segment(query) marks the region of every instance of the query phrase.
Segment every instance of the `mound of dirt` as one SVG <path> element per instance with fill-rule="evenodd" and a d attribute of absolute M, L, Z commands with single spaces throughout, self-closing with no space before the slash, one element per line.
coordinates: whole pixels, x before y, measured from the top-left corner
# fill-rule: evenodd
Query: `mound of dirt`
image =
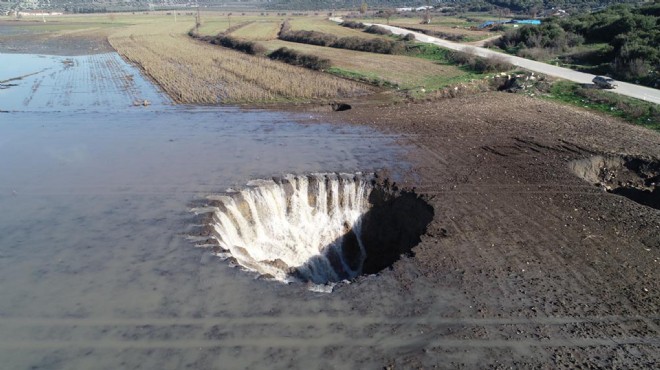
<path fill-rule="evenodd" d="M 646 158 L 641 158 L 630 156 L 613 156 L 607 157 L 595 156 L 587 159 L 576 161 L 571 165 L 574 172 L 580 177 L 589 182 L 599 186 L 608 192 L 626 197 L 636 202 L 660 210 L 660 161 Z"/>

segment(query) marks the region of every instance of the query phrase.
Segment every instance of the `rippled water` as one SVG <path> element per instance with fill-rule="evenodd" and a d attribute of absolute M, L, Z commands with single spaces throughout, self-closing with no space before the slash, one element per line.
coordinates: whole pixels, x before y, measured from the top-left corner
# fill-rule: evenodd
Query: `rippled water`
<path fill-rule="evenodd" d="M 393 164 L 402 151 L 393 138 L 359 127 L 298 123 L 308 116 L 231 108 L 174 107 L 133 68 L 114 55 L 83 58 L 67 68 L 59 57 L 15 56 L 0 55 L 0 64 L 22 65 L 7 78 L 46 69 L 0 92 L 0 109 L 12 112 L 0 114 L 0 357 L 4 368 L 86 369 L 91 368 L 184 368 L 307 367 L 316 364 L 324 349 L 351 333 L 336 334 L 336 330 L 309 329 L 309 323 L 318 323 L 322 312 L 347 306 L 338 297 L 318 296 L 303 287 L 256 280 L 251 275 L 222 263 L 208 251 L 196 248 L 185 238 L 192 228 L 191 203 L 210 194 L 247 183 L 251 179 L 291 173 L 370 171 L 380 167 L 396 168 Z M 134 75 L 131 90 L 117 88 L 115 77 Z M 150 107 L 132 107 L 135 97 L 152 100 Z M 335 334 L 319 337 L 323 332 Z"/>

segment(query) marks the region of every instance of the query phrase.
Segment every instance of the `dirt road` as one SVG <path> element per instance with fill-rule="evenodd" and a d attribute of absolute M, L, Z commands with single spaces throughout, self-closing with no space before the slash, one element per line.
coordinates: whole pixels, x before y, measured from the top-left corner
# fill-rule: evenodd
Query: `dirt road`
<path fill-rule="evenodd" d="M 503 58 L 515 65 L 532 71 L 545 74 L 550 76 L 557 77 L 580 83 L 591 84 L 595 75 L 576 71 L 569 69 L 506 54 L 483 48 L 456 43 L 403 29 L 385 25 L 378 25 L 390 30 L 395 34 L 404 34 L 413 33 L 418 41 L 430 43 L 454 50 L 469 51 L 483 57 L 498 57 Z M 655 103 L 660 105 L 660 90 L 623 82 L 617 82 L 618 86 L 613 92 L 619 94 Z"/>
<path fill-rule="evenodd" d="M 419 149 L 409 155 L 415 165 L 409 177 L 420 192 L 430 196 L 436 214 L 427 238 L 415 249 L 416 257 L 398 262 L 392 271 L 383 274 L 388 296 L 388 308 L 398 313 L 392 322 L 413 320 L 421 333 L 414 343 L 407 342 L 407 351 L 394 350 L 387 360 L 397 368 L 428 367 L 441 364 L 443 368 L 475 367 L 484 368 L 625 368 L 657 366 L 660 360 L 660 294 L 660 211 L 607 192 L 580 178 L 570 169 L 574 161 L 609 153 L 660 159 L 660 135 L 584 111 L 510 94 L 494 93 L 427 104 L 356 109 L 344 113 L 337 120 L 354 123 L 368 123 L 386 131 L 402 133 Z M 361 310 L 373 312 L 367 281 L 339 291 L 343 295 L 355 295 Z M 402 340 L 395 330 L 389 340 Z"/>

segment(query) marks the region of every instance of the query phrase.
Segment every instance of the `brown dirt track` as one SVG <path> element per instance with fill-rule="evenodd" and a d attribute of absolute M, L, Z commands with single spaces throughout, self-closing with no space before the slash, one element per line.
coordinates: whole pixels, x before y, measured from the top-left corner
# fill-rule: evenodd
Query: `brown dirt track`
<path fill-rule="evenodd" d="M 576 176 L 570 169 L 570 162 L 600 154 L 623 154 L 658 160 L 660 156 L 660 134 L 593 113 L 536 99 L 501 92 L 429 103 L 378 107 L 358 106 L 351 111 L 328 113 L 324 118 L 342 122 L 368 124 L 385 131 L 400 133 L 417 148 L 409 156 L 414 168 L 407 176 L 406 183 L 429 197 L 436 215 L 423 242 L 414 249 L 415 257 L 399 261 L 390 273 L 381 274 L 383 289 L 388 290 L 390 305 L 399 320 L 414 318 L 421 331 L 416 341 L 384 357 L 395 368 L 428 367 L 604 368 L 654 368 L 660 365 L 660 272 L 660 211 L 606 192 Z M 381 310 L 383 301 L 364 298 L 357 309 L 366 314 Z M 359 295 L 356 284 L 333 293 L 344 296 Z"/>

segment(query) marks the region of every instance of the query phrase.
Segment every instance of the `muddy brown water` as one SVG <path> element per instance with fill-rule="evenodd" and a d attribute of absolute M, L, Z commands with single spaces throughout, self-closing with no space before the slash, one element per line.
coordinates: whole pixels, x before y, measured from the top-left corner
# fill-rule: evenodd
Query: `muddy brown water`
<path fill-rule="evenodd" d="M 276 282 L 256 280 L 255 276 L 220 261 L 207 250 L 196 248 L 186 235 L 195 228 L 190 203 L 230 187 L 239 187 L 252 179 L 284 174 L 326 171 L 372 171 L 382 167 L 403 171 L 406 165 L 398 160 L 406 149 L 395 142 L 397 138 L 360 127 L 299 123 L 310 116 L 228 108 L 174 106 L 132 67 L 113 54 L 76 57 L 62 57 L 0 54 L 0 80 L 14 79 L 16 85 L 0 91 L 0 124 L 0 353 L 4 369 L 226 368 L 352 366 L 371 355 L 358 351 L 349 362 L 331 354 L 353 336 L 352 327 L 372 325 L 374 321 L 352 313 L 352 304 L 340 295 L 312 292 L 303 284 L 284 285 Z M 362 335 L 349 347 L 377 345 L 383 337 Z M 149 99 L 150 106 L 133 106 L 134 99 Z"/>

